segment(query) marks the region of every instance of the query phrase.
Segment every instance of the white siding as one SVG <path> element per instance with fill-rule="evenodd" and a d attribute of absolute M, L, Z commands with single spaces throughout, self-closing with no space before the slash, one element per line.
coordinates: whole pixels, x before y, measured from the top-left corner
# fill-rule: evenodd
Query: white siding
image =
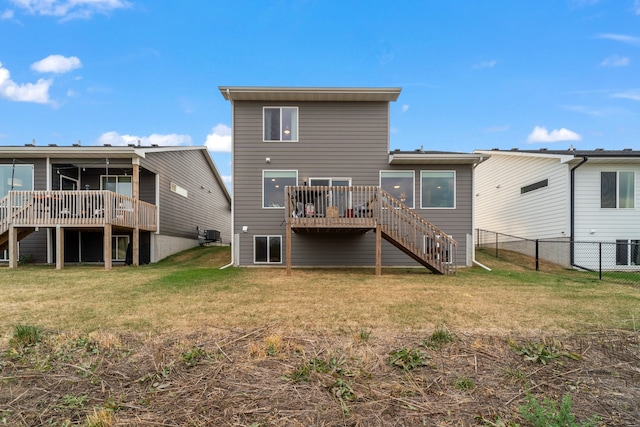
<path fill-rule="evenodd" d="M 588 162 L 576 170 L 576 188 L 575 241 L 592 241 L 613 243 L 617 240 L 640 240 L 640 208 L 637 194 L 640 187 L 640 166 L 629 164 L 601 164 Z M 600 175 L 602 171 L 630 171 L 635 172 L 635 208 L 624 209 L 600 208 Z M 598 260 L 597 247 L 593 246 L 590 251 L 580 251 L 576 248 L 576 264 L 589 267 L 595 265 Z M 615 251 L 612 245 L 605 245 L 603 255 L 603 269 L 616 268 L 615 261 Z"/>
<path fill-rule="evenodd" d="M 476 228 L 528 238 L 536 238 L 540 239 L 568 237 L 570 233 L 570 177 L 568 165 L 560 163 L 559 158 L 551 157 L 528 156 L 521 153 L 514 154 L 491 152 L 491 158 L 476 167 L 475 180 L 475 224 Z M 545 179 L 549 180 L 548 186 L 521 195 L 521 188 Z"/>

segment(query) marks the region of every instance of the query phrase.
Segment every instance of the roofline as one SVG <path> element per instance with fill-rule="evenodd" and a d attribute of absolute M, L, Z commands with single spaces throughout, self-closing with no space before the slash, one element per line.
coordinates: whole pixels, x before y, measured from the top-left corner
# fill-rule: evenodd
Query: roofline
<path fill-rule="evenodd" d="M 372 87 L 285 87 L 219 86 L 218 88 L 225 100 L 233 101 L 238 100 L 290 101 L 385 101 L 387 102 L 396 101 L 399 96 L 402 89 L 398 87 L 386 87 L 388 88 Z"/>
<path fill-rule="evenodd" d="M 491 156 L 496 154 L 507 155 L 517 157 L 531 157 L 554 158 L 559 159 L 561 163 L 566 163 L 577 158 L 581 158 L 585 156 L 552 153 L 538 152 L 517 151 L 517 150 L 510 151 L 492 150 L 474 150 L 474 153 L 478 153 Z"/>
<path fill-rule="evenodd" d="M 475 150 L 474 153 L 480 153 L 492 155 L 501 155 L 515 157 L 532 157 L 552 159 L 558 159 L 561 164 L 569 163 L 574 164 L 588 158 L 590 162 L 603 163 L 619 162 L 624 163 L 636 163 L 640 162 L 640 152 L 628 149 L 622 150 L 576 150 L 571 152 L 545 151 L 547 150 L 535 151 L 524 150 L 522 151 L 516 149 L 508 150 L 501 150 L 495 149 L 493 150 Z"/>
<path fill-rule="evenodd" d="M 485 155 L 470 153 L 395 153 L 389 153 L 389 164 L 478 164 L 488 159 L 491 155 Z"/>
<path fill-rule="evenodd" d="M 36 158 L 40 157 L 59 158 L 70 158 L 78 156 L 92 158 L 98 157 L 115 158 L 145 158 L 147 153 L 156 153 L 182 151 L 202 151 L 207 161 L 227 200 L 231 203 L 231 196 L 228 189 L 213 160 L 206 146 L 112 146 L 36 146 L 28 145 L 26 146 L 0 146 L 0 158 L 18 157 L 21 158 Z"/>
<path fill-rule="evenodd" d="M 227 187 L 215 164 L 215 162 L 205 145 L 201 147 L 197 147 L 202 149 L 205 157 L 209 165 L 213 172 L 215 177 L 219 184 L 226 198 L 231 206 L 232 200 L 231 196 Z"/>
<path fill-rule="evenodd" d="M 36 157 L 45 156 L 55 158 L 63 158 L 68 156 L 81 154 L 90 157 L 98 156 L 105 157 L 111 157 L 132 158 L 139 157 L 144 158 L 146 153 L 156 152 L 185 151 L 206 149 L 206 146 L 140 146 L 136 145 L 122 146 L 58 146 L 54 145 L 44 146 L 26 145 L 24 146 L 0 146 L 0 157 L 16 156 L 25 157 Z"/>

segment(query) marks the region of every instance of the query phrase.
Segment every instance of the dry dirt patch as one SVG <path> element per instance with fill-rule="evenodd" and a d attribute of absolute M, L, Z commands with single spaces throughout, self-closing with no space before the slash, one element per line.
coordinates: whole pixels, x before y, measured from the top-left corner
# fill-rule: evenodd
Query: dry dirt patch
<path fill-rule="evenodd" d="M 434 331 L 413 331 L 409 333 L 379 330 L 362 330 L 351 333 L 298 333 L 267 326 L 250 330 L 214 329 L 197 333 L 166 336 L 131 335 L 96 332 L 88 335 L 44 334 L 43 342 L 31 347 L 12 346 L 0 349 L 0 424 L 19 426 L 48 425 L 88 425 L 88 417 L 99 415 L 118 426 L 418 426 L 525 425 L 519 414 L 528 387 L 533 397 L 559 400 L 568 393 L 573 399 L 573 412 L 581 422 L 597 413 L 603 426 L 632 426 L 640 424 L 640 367 L 639 333 L 605 330 L 590 334 L 544 338 L 544 342 L 580 358 L 558 357 L 545 364 L 525 361 L 513 348 L 541 341 L 540 337 L 512 337 L 450 331 L 453 342 L 434 343 L 430 338 Z M 391 361 L 403 350 L 420 352 L 420 361 L 405 371 Z"/>

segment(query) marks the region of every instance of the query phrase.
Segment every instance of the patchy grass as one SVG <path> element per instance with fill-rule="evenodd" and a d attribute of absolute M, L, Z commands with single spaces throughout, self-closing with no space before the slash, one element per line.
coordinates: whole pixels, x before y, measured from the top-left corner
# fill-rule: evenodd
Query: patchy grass
<path fill-rule="evenodd" d="M 47 266 L 26 265 L 16 270 L 0 268 L 0 425 L 170 425 L 332 426 L 355 425 L 529 425 L 520 408 L 529 404 L 534 414 L 550 409 L 584 423 L 598 416 L 603 426 L 634 425 L 640 420 L 638 374 L 640 288 L 596 281 L 578 272 L 538 273 L 501 260 L 478 258 L 495 270 L 463 269 L 453 277 L 433 276 L 423 269 L 385 269 L 379 278 L 369 269 L 295 269 L 290 277 L 282 269 L 218 269 L 230 261 L 229 247 L 191 249 L 152 266 L 114 268 L 111 272 L 92 266 L 69 267 L 59 272 Z M 14 325 L 27 325 L 19 346 Z M 566 394 L 571 396 L 571 406 L 555 406 Z M 32 341 L 30 330 L 38 330 L 38 338 Z M 542 404 L 534 408 L 530 395 Z"/>
<path fill-rule="evenodd" d="M 454 276 L 435 276 L 422 269 L 385 269 L 382 276 L 375 276 L 372 269 L 294 269 L 290 277 L 283 269 L 217 268 L 230 262 L 230 249 L 223 247 L 203 247 L 183 252 L 157 264 L 138 267 L 118 267 L 106 272 L 99 266 L 73 266 L 57 272 L 48 266 L 26 266 L 13 270 L 1 268 L 0 299 L 4 302 L 0 315 L 0 328 L 6 332 L 13 324 L 37 324 L 50 329 L 79 329 L 86 332 L 101 329 L 138 332 L 188 331 L 205 328 L 251 328 L 274 323 L 284 330 L 332 330 L 352 334 L 373 329 L 420 329 L 442 327 L 471 331 L 525 332 L 538 330 L 555 331 L 583 331 L 601 327 L 634 330 L 640 317 L 640 290 L 636 287 L 588 279 L 578 272 L 572 278 L 522 269 L 509 263 L 487 257 L 479 261 L 495 269 L 490 272 L 477 268 L 462 269 Z"/>

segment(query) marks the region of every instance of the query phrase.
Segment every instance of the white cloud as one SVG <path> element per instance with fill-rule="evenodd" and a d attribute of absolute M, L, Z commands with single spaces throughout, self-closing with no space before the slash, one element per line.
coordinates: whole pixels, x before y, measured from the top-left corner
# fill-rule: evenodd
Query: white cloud
<path fill-rule="evenodd" d="M 2 97 L 12 101 L 25 102 L 31 102 L 45 104 L 50 102 L 49 97 L 49 88 L 54 80 L 47 79 L 40 79 L 35 83 L 18 84 L 11 79 L 9 70 L 3 67 L 1 62 L 0 65 L 0 97 Z"/>
<path fill-rule="evenodd" d="M 191 138 L 189 135 L 169 134 L 153 134 L 146 136 L 122 135 L 115 131 L 111 131 L 102 134 L 96 141 L 97 146 L 98 145 L 110 144 L 114 146 L 125 146 L 129 144 L 144 145 L 146 146 L 154 144 L 161 146 L 191 146 Z"/>
<path fill-rule="evenodd" d="M 621 98 L 633 100 L 638 101 L 640 101 L 640 89 L 631 89 L 626 91 L 613 94 L 611 97 L 616 98 Z"/>
<path fill-rule="evenodd" d="M 80 59 L 74 56 L 69 57 L 65 57 L 61 55 L 51 55 L 41 60 L 36 62 L 31 65 L 32 70 L 42 73 L 65 73 L 83 67 Z"/>
<path fill-rule="evenodd" d="M 8 20 L 13 18 L 14 14 L 15 13 L 11 10 L 6 10 L 0 14 L 0 20 Z"/>
<path fill-rule="evenodd" d="M 402 104 L 401 110 L 403 113 L 408 111 L 410 107 L 408 104 L 404 104 L 403 106 Z"/>
<path fill-rule="evenodd" d="M 627 57 L 619 57 L 618 55 L 614 55 L 604 59 L 599 65 L 602 66 L 619 67 L 628 66 L 630 63 L 630 59 Z"/>
<path fill-rule="evenodd" d="M 231 128 L 221 123 L 217 124 L 207 136 L 205 144 L 209 151 L 218 152 L 231 152 Z"/>
<path fill-rule="evenodd" d="M 607 33 L 602 34 L 598 34 L 595 38 L 612 40 L 628 44 L 640 45 L 640 38 L 636 37 L 619 34 Z"/>
<path fill-rule="evenodd" d="M 10 0 L 13 4 L 31 14 L 60 17 L 64 19 L 88 18 L 97 13 L 106 14 L 113 10 L 130 7 L 129 1 L 123 0 Z"/>
<path fill-rule="evenodd" d="M 497 65 L 497 61 L 495 60 L 492 60 L 488 61 L 483 61 L 479 63 L 473 65 L 472 68 L 476 69 L 485 68 L 492 68 L 496 66 Z"/>
<path fill-rule="evenodd" d="M 544 127 L 536 126 L 532 132 L 528 136 L 527 142 L 532 143 L 538 142 L 542 142 L 553 143 L 563 141 L 577 141 L 581 140 L 581 136 L 578 134 L 565 128 L 554 130 L 550 132 Z"/>

